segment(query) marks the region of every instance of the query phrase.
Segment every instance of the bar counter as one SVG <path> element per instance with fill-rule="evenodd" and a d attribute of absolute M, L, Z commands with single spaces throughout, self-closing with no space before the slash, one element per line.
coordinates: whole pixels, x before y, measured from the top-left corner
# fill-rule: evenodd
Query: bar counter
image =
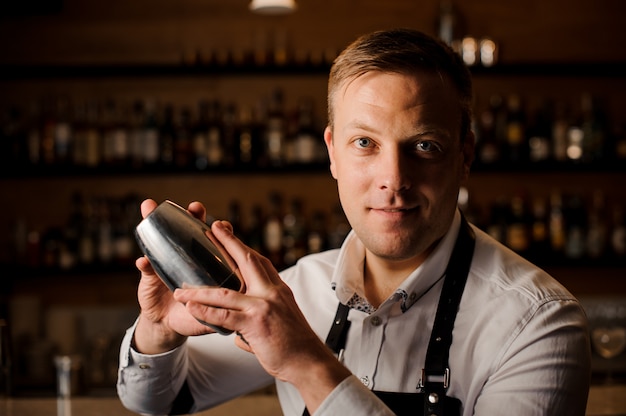
<path fill-rule="evenodd" d="M 82 397 L 77 397 L 65 402 L 51 398 L 22 398 L 0 399 L 0 416 L 136 416 L 136 413 L 131 412 L 123 407 L 117 398 L 113 397 L 100 398 Z M 276 397 L 272 395 L 256 394 L 239 398 L 221 405 L 215 408 L 196 414 L 202 416 L 274 416 L 282 414 Z M 586 415 L 591 416 L 626 416 L 626 385 L 591 386 Z"/>

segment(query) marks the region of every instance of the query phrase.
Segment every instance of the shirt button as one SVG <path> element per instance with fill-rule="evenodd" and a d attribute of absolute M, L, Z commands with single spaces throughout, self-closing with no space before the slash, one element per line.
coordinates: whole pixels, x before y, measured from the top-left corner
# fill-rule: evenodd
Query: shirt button
<path fill-rule="evenodd" d="M 368 385 L 369 387 L 370 382 L 368 377 L 366 376 L 364 376 L 360 378 L 360 381 L 363 382 L 361 383 L 367 387 Z"/>
<path fill-rule="evenodd" d="M 414 302 L 417 298 L 417 294 L 414 292 L 409 295 L 409 301 Z"/>
<path fill-rule="evenodd" d="M 377 326 L 381 325 L 382 321 L 380 317 L 376 316 L 373 316 L 371 320 L 371 325 L 376 326 Z"/>
<path fill-rule="evenodd" d="M 145 363 L 141 363 L 137 366 L 141 369 L 144 370 L 149 369 L 151 368 L 149 364 Z"/>

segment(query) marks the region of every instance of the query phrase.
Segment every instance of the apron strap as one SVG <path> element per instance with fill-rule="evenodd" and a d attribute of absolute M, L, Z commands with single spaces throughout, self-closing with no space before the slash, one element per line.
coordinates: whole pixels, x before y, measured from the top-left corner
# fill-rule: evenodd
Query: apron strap
<path fill-rule="evenodd" d="M 471 265 L 475 246 L 475 236 L 473 231 L 462 214 L 461 216 L 461 227 L 449 262 L 446 269 L 444 282 L 427 351 L 425 366 L 418 386 L 425 395 L 424 404 L 424 415 L 443 415 L 443 405 L 450 378 L 450 371 L 448 362 L 454 324 Z"/>

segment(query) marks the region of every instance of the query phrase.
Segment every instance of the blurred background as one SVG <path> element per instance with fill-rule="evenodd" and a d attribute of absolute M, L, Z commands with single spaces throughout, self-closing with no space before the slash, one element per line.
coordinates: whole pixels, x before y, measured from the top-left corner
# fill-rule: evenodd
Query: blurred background
<path fill-rule="evenodd" d="M 382 28 L 409 27 L 439 36 L 454 47 L 470 67 L 475 81 L 474 126 L 479 141 L 472 175 L 458 202 L 473 222 L 550 272 L 584 302 L 591 320 L 594 345 L 594 383 L 622 381 L 626 371 L 626 85 L 626 3 L 621 0 L 472 0 L 451 2 L 444 0 L 297 0 L 297 10 L 280 15 L 250 11 L 250 0 L 108 0 L 9 0 L 0 4 L 0 309 L 2 390 L 13 396 L 53 395 L 55 391 L 53 356 L 70 355 L 76 364 L 78 391 L 86 395 L 113 395 L 120 338 L 137 316 L 136 287 L 139 276 L 133 265 L 138 252 L 133 234 L 142 198 L 169 199 L 185 206 L 193 200 L 203 201 L 212 217 L 230 219 L 241 237 L 283 269 L 307 253 L 339 246 L 348 230 L 329 171 L 321 135 L 326 121 L 326 84 L 328 69 L 336 54 L 358 35 Z"/>

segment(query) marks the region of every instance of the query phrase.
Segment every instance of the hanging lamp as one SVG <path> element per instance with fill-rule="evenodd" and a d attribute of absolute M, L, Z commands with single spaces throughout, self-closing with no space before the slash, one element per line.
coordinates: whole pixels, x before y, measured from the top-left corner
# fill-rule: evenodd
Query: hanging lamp
<path fill-rule="evenodd" d="M 296 10 L 297 6 L 295 0 L 252 0 L 249 7 L 252 12 L 260 14 L 269 15 L 278 15 L 291 13 Z"/>

